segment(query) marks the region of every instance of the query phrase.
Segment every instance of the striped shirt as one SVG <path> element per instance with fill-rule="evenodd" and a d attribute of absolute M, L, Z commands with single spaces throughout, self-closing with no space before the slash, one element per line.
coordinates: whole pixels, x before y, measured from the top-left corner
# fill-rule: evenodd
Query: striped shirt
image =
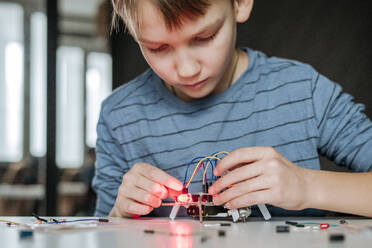
<path fill-rule="evenodd" d="M 96 210 L 96 216 L 107 216 L 115 202 L 116 196 L 124 174 L 137 162 L 144 162 L 155 166 L 183 181 L 187 165 L 193 158 L 212 154 L 219 151 L 232 151 L 239 148 L 255 146 L 272 146 L 289 160 L 301 167 L 312 169 L 320 169 L 318 153 L 325 155 L 339 165 L 348 167 L 357 172 L 370 171 L 372 166 L 372 123 L 364 113 L 364 106 L 353 102 L 352 96 L 342 92 L 341 87 L 318 73 L 310 66 L 296 61 L 274 57 L 268 57 L 263 53 L 246 48 L 242 48 L 249 56 L 249 66 L 234 84 L 223 93 L 190 102 L 185 102 L 170 93 L 156 74 L 150 69 L 138 77 L 114 91 L 103 103 L 97 128 L 98 137 L 96 147 L 97 158 L 93 186 L 98 196 Z M 201 191 L 202 173 L 199 173 L 190 185 L 191 191 Z M 210 178 L 212 173 L 206 173 Z"/>

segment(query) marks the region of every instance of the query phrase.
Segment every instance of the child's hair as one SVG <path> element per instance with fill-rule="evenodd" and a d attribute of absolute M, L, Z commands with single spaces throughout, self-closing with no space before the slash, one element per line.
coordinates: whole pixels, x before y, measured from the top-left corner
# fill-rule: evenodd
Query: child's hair
<path fill-rule="evenodd" d="M 190 20 L 196 17 L 204 15 L 212 0 L 150 0 L 161 12 L 163 14 L 166 25 L 169 30 L 176 29 L 182 26 L 184 20 Z M 135 30 L 139 27 L 139 23 L 137 15 L 137 6 L 141 0 L 112 0 L 114 12 L 113 11 L 112 27 L 114 30 L 117 26 L 117 19 L 119 15 L 122 18 L 132 36 L 136 38 L 136 34 Z M 235 0 L 231 0 L 232 3 Z"/>

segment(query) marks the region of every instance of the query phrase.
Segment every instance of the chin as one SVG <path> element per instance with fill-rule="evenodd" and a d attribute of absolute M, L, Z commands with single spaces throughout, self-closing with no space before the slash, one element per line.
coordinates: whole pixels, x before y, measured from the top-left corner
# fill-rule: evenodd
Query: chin
<path fill-rule="evenodd" d="M 188 97 L 188 98 L 195 99 L 201 99 L 206 97 L 212 94 L 214 88 L 206 87 L 204 87 L 200 89 L 196 91 L 197 90 L 191 91 L 193 90 L 186 90 L 188 89 L 181 91 L 184 93 L 182 94 Z"/>
<path fill-rule="evenodd" d="M 189 98 L 196 99 L 201 99 L 206 97 L 210 95 L 210 92 L 206 93 L 192 94 L 186 94 Z"/>

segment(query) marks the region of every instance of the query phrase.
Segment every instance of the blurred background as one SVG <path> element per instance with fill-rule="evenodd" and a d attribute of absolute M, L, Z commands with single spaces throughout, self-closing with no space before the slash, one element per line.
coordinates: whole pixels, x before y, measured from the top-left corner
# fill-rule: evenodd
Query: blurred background
<path fill-rule="evenodd" d="M 39 214 L 53 216 L 93 215 L 95 204 L 95 195 L 90 186 L 94 172 L 96 128 L 101 101 L 116 88 L 144 71 L 147 66 L 134 40 L 125 32 L 122 23 L 118 33 L 110 34 L 111 9 L 110 0 L 0 0 L 0 216 Z M 269 55 L 299 60 L 313 65 L 319 72 L 342 85 L 345 91 L 355 96 L 356 101 L 366 104 L 366 115 L 372 117 L 372 36 L 371 1 L 340 1 L 257 0 L 250 20 L 244 24 L 239 24 L 238 44 L 262 51 Z M 321 158 L 322 168 L 329 170 L 347 170 L 335 166 L 331 161 Z"/>
<path fill-rule="evenodd" d="M 90 187 L 90 183 L 94 174 L 96 127 L 101 101 L 112 92 L 112 58 L 110 53 L 109 26 L 111 11 L 109 1 L 97 0 L 65 0 L 57 1 L 35 0 L 14 0 L 6 1 L 0 0 L 0 215 L 31 215 L 32 212 L 51 215 L 93 215 L 95 203 L 95 196 Z M 50 70 L 50 65 L 56 66 Z"/>

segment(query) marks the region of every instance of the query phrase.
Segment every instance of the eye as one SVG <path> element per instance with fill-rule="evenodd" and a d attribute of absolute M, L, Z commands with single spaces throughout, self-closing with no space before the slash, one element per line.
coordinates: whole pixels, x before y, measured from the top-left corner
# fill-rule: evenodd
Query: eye
<path fill-rule="evenodd" d="M 195 41 L 200 42 L 207 42 L 213 40 L 216 36 L 217 33 L 214 33 L 213 35 L 206 37 L 197 37 L 196 36 Z"/>
<path fill-rule="evenodd" d="M 156 48 L 148 48 L 149 51 L 153 53 L 158 53 L 164 51 L 168 48 L 168 45 L 161 45 L 160 47 Z"/>

